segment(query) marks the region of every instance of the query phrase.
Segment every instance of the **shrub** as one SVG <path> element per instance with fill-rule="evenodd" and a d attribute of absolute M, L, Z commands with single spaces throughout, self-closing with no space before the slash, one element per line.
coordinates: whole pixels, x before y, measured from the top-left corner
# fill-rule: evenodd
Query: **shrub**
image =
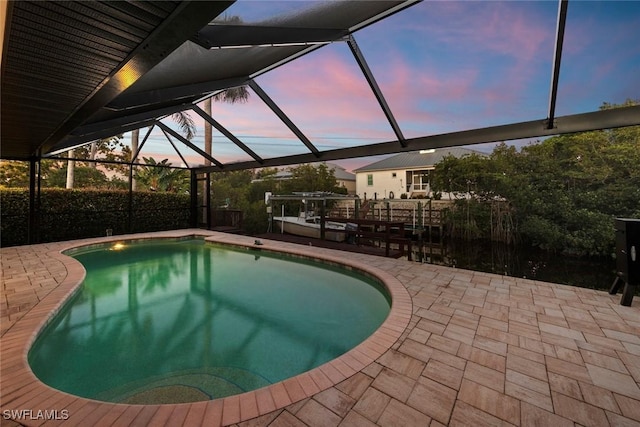
<path fill-rule="evenodd" d="M 111 229 L 114 234 L 118 234 L 186 228 L 190 227 L 190 196 L 186 194 L 140 192 L 133 192 L 130 207 L 129 191 L 113 190 L 108 191 L 75 189 L 71 190 L 47 188 L 41 190 L 40 204 L 34 231 L 33 241 L 48 242 L 102 236 L 106 235 L 106 230 Z M 2 201 L 1 232 L 1 243 L 3 247 L 29 243 L 29 191 L 22 189 L 0 189 Z"/>

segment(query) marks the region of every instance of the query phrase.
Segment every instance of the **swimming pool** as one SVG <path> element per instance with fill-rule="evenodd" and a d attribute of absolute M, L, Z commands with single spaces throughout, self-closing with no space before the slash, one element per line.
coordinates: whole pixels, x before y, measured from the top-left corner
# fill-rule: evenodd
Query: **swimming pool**
<path fill-rule="evenodd" d="M 178 241 L 122 242 L 76 250 L 70 253 L 85 266 L 87 273 L 83 286 L 42 332 L 29 352 L 29 364 L 39 379 L 55 388 L 80 396 L 112 402 L 145 403 L 164 403 L 215 399 L 262 387 L 309 370 L 345 353 L 371 335 L 384 321 L 390 310 L 389 294 L 375 280 L 348 270 L 262 251 L 231 249 L 190 239 Z"/>

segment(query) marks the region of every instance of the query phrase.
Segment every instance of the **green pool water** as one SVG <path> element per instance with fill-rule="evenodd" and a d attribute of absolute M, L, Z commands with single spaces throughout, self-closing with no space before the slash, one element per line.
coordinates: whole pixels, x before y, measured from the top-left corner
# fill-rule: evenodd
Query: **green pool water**
<path fill-rule="evenodd" d="M 173 403 L 219 398 L 262 387 L 312 369 L 346 352 L 364 340 L 382 324 L 390 309 L 389 297 L 379 284 L 363 275 L 317 263 L 255 250 L 233 250 L 195 240 L 113 244 L 74 251 L 70 254 L 84 265 L 87 275 L 81 288 L 42 332 L 29 352 L 30 366 L 41 381 L 57 389 L 84 397 L 113 402 L 144 403 Z"/>

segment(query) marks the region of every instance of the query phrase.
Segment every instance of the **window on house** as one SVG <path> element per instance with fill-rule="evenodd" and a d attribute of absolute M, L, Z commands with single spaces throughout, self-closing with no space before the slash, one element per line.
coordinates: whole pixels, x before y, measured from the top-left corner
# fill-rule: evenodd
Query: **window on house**
<path fill-rule="evenodd" d="M 429 184 L 429 172 L 426 170 L 421 170 L 417 171 L 413 171 L 412 174 L 413 191 L 427 191 Z"/>
<path fill-rule="evenodd" d="M 369 186 L 373 186 L 373 175 L 371 174 L 367 174 L 367 185 Z"/>
<path fill-rule="evenodd" d="M 397 176 L 395 172 L 392 173 L 392 178 L 396 178 L 396 176 Z"/>

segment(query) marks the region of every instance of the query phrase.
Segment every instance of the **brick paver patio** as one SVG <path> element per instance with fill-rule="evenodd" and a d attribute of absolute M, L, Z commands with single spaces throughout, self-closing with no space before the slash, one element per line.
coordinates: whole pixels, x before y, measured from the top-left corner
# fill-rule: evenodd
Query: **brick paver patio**
<path fill-rule="evenodd" d="M 620 296 L 610 296 L 605 292 L 372 256 L 264 240 L 263 248 L 301 253 L 307 256 L 345 262 L 378 275 L 391 289 L 394 307 L 388 321 L 370 339 L 339 359 L 300 376 L 257 391 L 214 401 L 175 405 L 130 405 L 105 403 L 79 398 L 57 391 L 39 382 L 27 367 L 26 354 L 40 327 L 83 279 L 83 267 L 59 251 L 76 245 L 107 240 L 103 239 L 2 248 L 1 338 L 0 419 L 3 425 L 45 425 L 114 426 L 137 425 L 344 426 L 576 426 L 640 426 L 640 299 L 636 297 L 631 308 L 619 305 Z M 253 238 L 198 230 L 152 233 L 163 237 L 204 233 L 216 241 L 253 246 Z M 45 421 L 39 410 L 55 411 L 62 420 Z M 23 412 L 20 420 L 10 420 L 11 410 Z"/>

